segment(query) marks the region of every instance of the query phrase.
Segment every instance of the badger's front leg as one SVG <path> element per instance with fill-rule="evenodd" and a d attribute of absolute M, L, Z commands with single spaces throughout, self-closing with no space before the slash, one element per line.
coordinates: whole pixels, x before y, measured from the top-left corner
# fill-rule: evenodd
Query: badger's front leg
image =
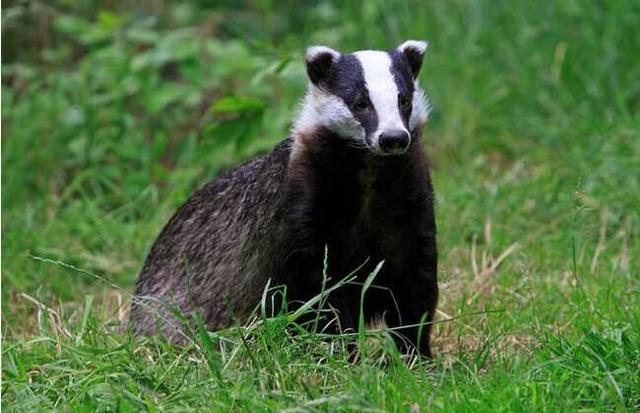
<path fill-rule="evenodd" d="M 402 284 L 395 289 L 394 294 L 397 298 L 400 315 L 400 323 L 398 332 L 401 336 L 394 334 L 394 338 L 400 350 L 404 353 L 410 352 L 411 346 L 427 357 L 432 357 L 430 345 L 430 334 L 438 297 L 438 287 L 434 272 L 419 271 L 412 277 L 407 277 Z"/>

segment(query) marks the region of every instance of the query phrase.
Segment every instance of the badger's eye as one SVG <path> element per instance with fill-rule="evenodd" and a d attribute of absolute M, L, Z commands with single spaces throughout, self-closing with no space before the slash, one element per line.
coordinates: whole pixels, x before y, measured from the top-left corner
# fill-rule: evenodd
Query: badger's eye
<path fill-rule="evenodd" d="M 370 106 L 370 102 L 367 96 L 361 96 L 354 102 L 353 106 L 355 110 L 359 111 L 363 111 L 369 108 Z"/>
<path fill-rule="evenodd" d="M 408 97 L 403 95 L 399 95 L 398 97 L 399 103 L 402 109 L 409 109 L 411 106 L 411 101 Z"/>

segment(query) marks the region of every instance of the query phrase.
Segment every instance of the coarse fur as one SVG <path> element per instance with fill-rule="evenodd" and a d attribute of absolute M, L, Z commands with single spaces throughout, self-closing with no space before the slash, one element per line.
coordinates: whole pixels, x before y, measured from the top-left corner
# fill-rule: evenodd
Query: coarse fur
<path fill-rule="evenodd" d="M 333 323 L 333 329 L 356 330 L 359 322 L 361 284 L 380 261 L 385 261 L 374 282 L 378 288 L 368 289 L 363 308 L 365 321 L 382 318 L 389 327 L 410 326 L 400 330 L 402 348 L 416 347 L 421 353 L 430 357 L 429 332 L 438 297 L 436 231 L 428 163 L 422 147 L 422 131 L 429 109 L 416 80 L 426 47 L 424 42 L 408 41 L 389 52 L 364 51 L 346 55 L 324 46 L 309 47 L 306 56 L 307 72 L 311 82 L 300 113 L 292 128 L 292 136 L 276 146 L 273 151 L 226 173 L 198 190 L 173 216 L 153 245 L 139 277 L 130 319 L 136 334 L 161 333 L 178 342 L 183 331 L 167 306 L 174 306 L 186 313 L 199 312 L 208 328 L 214 330 L 244 322 L 260 301 L 266 285 L 285 285 L 289 303 L 304 302 L 321 292 L 326 246 L 330 284 L 357 270 L 357 280 L 331 293 L 328 304 L 336 310 L 338 323 Z"/>

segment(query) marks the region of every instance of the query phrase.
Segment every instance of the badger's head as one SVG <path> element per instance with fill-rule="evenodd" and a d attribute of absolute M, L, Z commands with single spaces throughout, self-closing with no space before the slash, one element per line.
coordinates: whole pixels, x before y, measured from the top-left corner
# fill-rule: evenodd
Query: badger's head
<path fill-rule="evenodd" d="M 344 54 L 325 46 L 313 46 L 308 49 L 306 55 L 306 66 L 310 84 L 300 116 L 294 125 L 294 133 L 306 133 L 322 126 L 347 140 L 353 145 L 363 147 L 377 154 L 390 155 L 404 153 L 410 145 L 413 132 L 425 122 L 430 109 L 417 82 L 427 42 L 410 40 L 390 51 L 360 51 L 348 54 Z"/>

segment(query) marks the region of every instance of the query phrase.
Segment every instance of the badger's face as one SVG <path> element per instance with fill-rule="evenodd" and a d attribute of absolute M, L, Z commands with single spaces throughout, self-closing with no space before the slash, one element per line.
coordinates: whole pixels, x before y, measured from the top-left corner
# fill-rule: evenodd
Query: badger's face
<path fill-rule="evenodd" d="M 420 41 L 408 41 L 388 52 L 378 51 L 361 51 L 350 54 L 344 54 L 324 46 L 309 47 L 306 54 L 307 71 L 311 84 L 304 108 L 295 126 L 297 130 L 321 126 L 327 128 L 357 145 L 379 154 L 391 155 L 405 153 L 411 142 L 411 132 L 424 123 L 428 114 L 428 106 L 416 81 L 427 44 Z"/>

